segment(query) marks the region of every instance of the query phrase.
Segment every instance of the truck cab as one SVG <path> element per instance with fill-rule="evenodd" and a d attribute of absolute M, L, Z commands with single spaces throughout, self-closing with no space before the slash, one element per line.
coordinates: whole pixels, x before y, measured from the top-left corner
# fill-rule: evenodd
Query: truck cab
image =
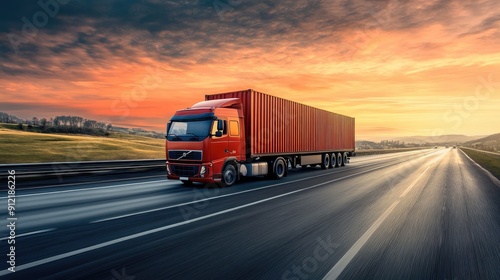
<path fill-rule="evenodd" d="M 245 159 L 245 150 L 242 105 L 239 98 L 231 98 L 198 102 L 190 108 L 177 111 L 167 124 L 166 144 L 167 172 L 168 179 L 181 180 L 185 185 L 194 182 L 208 183 L 219 182 L 232 184 L 236 181 L 238 174 L 238 167 L 235 163 Z"/>

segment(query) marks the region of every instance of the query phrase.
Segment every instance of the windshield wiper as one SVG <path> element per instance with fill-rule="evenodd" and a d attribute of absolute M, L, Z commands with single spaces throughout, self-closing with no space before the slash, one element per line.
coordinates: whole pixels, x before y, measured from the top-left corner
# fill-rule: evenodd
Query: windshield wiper
<path fill-rule="evenodd" d="M 181 140 L 181 138 L 175 134 L 171 133 L 168 133 L 166 137 L 170 136 L 174 136 L 175 138 L 173 139 L 177 139 Z"/>
<path fill-rule="evenodd" d="M 186 135 L 190 134 L 194 136 L 195 138 L 194 137 L 195 140 L 199 140 L 199 137 L 201 137 L 193 133 L 187 132 L 186 131 Z M 190 140 L 191 142 L 193 139 L 192 137 Z"/>

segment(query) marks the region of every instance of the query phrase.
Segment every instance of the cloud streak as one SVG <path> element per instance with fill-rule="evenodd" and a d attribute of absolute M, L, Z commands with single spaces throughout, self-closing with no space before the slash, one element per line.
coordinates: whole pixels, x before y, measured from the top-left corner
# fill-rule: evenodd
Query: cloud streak
<path fill-rule="evenodd" d="M 34 24 L 34 14 L 45 10 L 34 1 L 9 1 L 0 12 L 0 101 L 19 105 L 20 116 L 37 115 L 63 107 L 84 110 L 89 114 L 102 117 L 117 118 L 120 114 L 112 111 L 112 104 L 126 96 L 148 75 L 148 68 L 155 67 L 162 82 L 158 87 L 147 92 L 147 97 L 131 106 L 127 119 L 119 121 L 126 125 L 145 125 L 144 117 L 160 129 L 166 121 L 156 119 L 171 115 L 176 109 L 190 106 L 208 93 L 252 88 L 301 102 L 306 102 L 348 115 L 359 116 L 358 126 L 379 127 L 382 133 L 407 133 L 409 129 L 421 129 L 426 125 L 417 119 L 431 120 L 438 114 L 439 106 L 448 97 L 465 98 L 473 93 L 480 76 L 500 72 L 499 34 L 500 4 L 495 0 L 473 1 L 457 1 L 342 0 L 336 1 L 317 0 L 288 2 L 278 1 L 221 1 L 227 5 L 221 18 L 213 1 L 190 0 L 182 1 L 84 1 L 72 0 L 58 6 L 57 15 L 48 17 L 47 24 L 37 28 L 36 36 L 29 36 L 15 48 L 12 43 L 12 35 L 23 36 L 24 18 Z M 392 115 L 377 116 L 381 110 L 399 115 L 409 112 L 419 113 L 407 122 L 415 123 L 414 127 L 399 123 L 387 125 Z M 464 125 L 465 133 L 488 134 L 486 126 L 476 126 L 483 121 L 472 116 L 470 126 Z M 485 105 L 486 112 L 475 113 L 482 118 L 494 115 Z M 417 103 L 415 96 L 424 96 L 430 103 Z M 488 104 L 498 104 L 498 95 L 491 95 Z M 377 129 L 364 129 L 363 135 L 370 136 Z M 26 100 L 40 105 L 27 108 Z M 387 102 L 382 109 L 379 97 Z M 60 3 L 47 0 L 42 3 Z M 60 107 L 51 105 L 60 101 Z"/>

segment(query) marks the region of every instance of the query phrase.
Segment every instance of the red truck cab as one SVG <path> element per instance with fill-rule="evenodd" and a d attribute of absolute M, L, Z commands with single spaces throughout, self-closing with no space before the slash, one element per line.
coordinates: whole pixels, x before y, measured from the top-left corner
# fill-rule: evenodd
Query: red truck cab
<path fill-rule="evenodd" d="M 237 162 L 244 160 L 245 154 L 245 134 L 241 100 L 237 98 L 202 101 L 189 108 L 177 111 L 167 125 L 166 145 L 167 173 L 168 179 L 180 180 L 187 185 L 193 182 L 207 183 L 212 182 L 221 182 L 222 176 L 226 176 L 225 181 L 232 184 L 236 181 L 238 174 L 237 167 L 226 169 L 222 175 L 223 168 L 228 161 Z"/>

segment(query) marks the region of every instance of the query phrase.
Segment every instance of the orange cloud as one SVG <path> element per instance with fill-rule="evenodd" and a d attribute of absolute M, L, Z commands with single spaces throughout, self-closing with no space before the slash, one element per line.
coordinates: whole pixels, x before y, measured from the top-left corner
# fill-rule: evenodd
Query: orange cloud
<path fill-rule="evenodd" d="M 498 3 L 492 0 L 474 4 L 455 1 L 413 1 L 409 4 L 393 0 L 374 3 L 367 1 L 297 1 L 291 4 L 244 3 L 227 13 L 221 21 L 211 7 L 195 6 L 188 3 L 166 4 L 147 2 L 130 7 L 126 12 L 107 17 L 98 16 L 102 11 L 79 9 L 75 3 L 58 19 L 66 25 L 53 24 L 38 32 L 36 39 L 23 44 L 17 54 L 6 53 L 0 69 L 0 110 L 23 117 L 48 117 L 73 112 L 87 118 L 110 121 L 116 125 L 148 127 L 162 131 L 169 117 L 178 109 L 187 107 L 203 99 L 205 94 L 250 88 L 336 112 L 356 117 L 358 139 L 404 135 L 443 133 L 485 134 L 496 133 L 489 120 L 498 118 L 500 68 Z M 0 32 L 19 32 L 19 26 L 13 23 L 11 28 Z M 0 49 L 9 49 L 9 42 L 0 40 Z M 77 20 L 79 25 L 69 24 Z"/>

